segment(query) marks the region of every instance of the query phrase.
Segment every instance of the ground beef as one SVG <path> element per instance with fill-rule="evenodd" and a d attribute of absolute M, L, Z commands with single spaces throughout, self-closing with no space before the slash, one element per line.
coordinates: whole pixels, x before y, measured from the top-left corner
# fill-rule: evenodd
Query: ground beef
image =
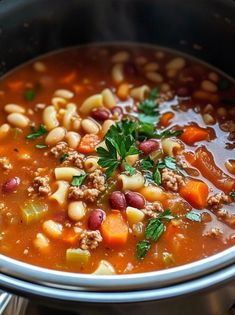
<path fill-rule="evenodd" d="M 83 250 L 94 249 L 98 247 L 99 243 L 103 240 L 101 235 L 99 231 L 98 230 L 94 231 L 89 231 L 85 230 L 81 235 L 80 246 Z"/>
<path fill-rule="evenodd" d="M 167 168 L 164 168 L 161 173 L 162 183 L 165 188 L 172 191 L 177 192 L 179 189 L 179 187 L 185 185 L 185 182 L 183 176 L 174 171 Z"/>
<path fill-rule="evenodd" d="M 156 218 L 158 217 L 160 213 L 164 212 L 164 211 L 163 207 L 161 203 L 157 201 L 152 202 L 154 203 L 147 204 L 145 208 L 142 210 L 146 216 L 152 218 Z"/>
<path fill-rule="evenodd" d="M 207 203 L 209 207 L 216 208 L 221 208 L 222 206 L 222 204 L 227 204 L 231 202 L 232 202 L 232 197 L 228 195 L 224 194 L 226 193 L 222 193 L 220 194 L 216 194 L 208 198 L 208 199 Z"/>
<path fill-rule="evenodd" d="M 223 233 L 223 232 L 220 228 L 216 227 L 214 228 L 213 228 L 205 233 L 204 236 L 208 236 L 214 238 L 216 238 L 222 235 Z"/>
<path fill-rule="evenodd" d="M 87 184 L 88 188 L 93 188 L 99 190 L 101 192 L 103 192 L 105 189 L 105 176 L 103 172 L 100 170 L 98 169 L 88 175 L 87 180 Z"/>
<path fill-rule="evenodd" d="M 81 169 L 83 168 L 83 165 L 84 155 L 81 154 L 76 151 L 72 150 L 69 150 L 66 154 L 68 155 L 65 160 L 62 164 L 63 166 L 67 166 L 71 165 L 77 167 Z"/>
<path fill-rule="evenodd" d="M 83 167 L 83 165 L 84 155 L 79 153 L 76 151 L 70 148 L 66 142 L 59 142 L 57 145 L 52 148 L 50 152 L 56 157 L 54 158 L 59 158 L 66 154 L 66 157 L 62 164 L 64 166 L 74 166 L 82 169 Z"/>
<path fill-rule="evenodd" d="M 7 157 L 0 157 L 0 167 L 4 170 L 8 170 L 12 169 L 12 165 Z"/>
<path fill-rule="evenodd" d="M 52 148 L 50 152 L 56 157 L 54 158 L 59 158 L 69 150 L 68 144 L 65 142 L 58 142 L 56 146 L 52 147 Z"/>
<path fill-rule="evenodd" d="M 105 176 L 102 172 L 101 170 L 95 170 L 94 172 L 90 173 L 87 177 L 86 181 L 86 185 L 83 185 L 79 187 L 70 186 L 69 191 L 69 198 L 77 200 L 82 199 L 85 201 L 90 202 L 95 202 L 100 193 L 104 191 L 105 189 Z"/>
<path fill-rule="evenodd" d="M 42 176 L 39 176 L 35 177 L 32 184 L 28 189 L 29 195 L 33 195 L 35 193 L 42 196 L 47 196 L 51 193 L 51 189 L 49 185 L 49 179 L 47 176 L 43 177 Z"/>
<path fill-rule="evenodd" d="M 233 228 L 235 228 L 235 215 L 234 215 L 230 212 L 224 209 L 219 209 L 221 210 L 216 211 L 216 216 L 227 224 Z"/>

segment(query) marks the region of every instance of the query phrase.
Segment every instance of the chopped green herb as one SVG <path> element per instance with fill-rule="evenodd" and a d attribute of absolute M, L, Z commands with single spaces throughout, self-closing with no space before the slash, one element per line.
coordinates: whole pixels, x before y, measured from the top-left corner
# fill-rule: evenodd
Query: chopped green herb
<path fill-rule="evenodd" d="M 175 158 L 168 156 L 163 159 L 160 159 L 158 162 L 157 168 L 159 169 L 166 168 L 164 167 L 174 170 L 178 169 L 177 168 L 176 162 Z"/>
<path fill-rule="evenodd" d="M 83 174 L 85 175 L 77 175 L 73 176 L 71 184 L 72 186 L 77 187 L 81 185 L 87 176 L 87 174 Z"/>
<path fill-rule="evenodd" d="M 134 155 L 140 153 L 136 146 L 134 134 L 136 129 L 136 123 L 128 120 L 124 120 L 118 123 L 117 123 L 110 128 L 105 136 L 105 143 L 107 147 L 107 150 L 100 147 L 96 150 L 99 156 L 98 164 L 106 169 L 106 174 L 109 178 L 112 174 L 125 159 L 127 156 Z"/>
<path fill-rule="evenodd" d="M 32 140 L 30 139 L 35 139 L 40 137 L 46 133 L 47 133 L 47 131 L 46 127 L 42 124 L 41 124 L 38 129 L 38 130 L 34 127 L 32 127 L 32 133 L 26 136 L 27 139 Z"/>
<path fill-rule="evenodd" d="M 186 214 L 186 218 L 192 221 L 199 222 L 201 222 L 201 215 L 198 213 L 193 212 L 189 212 Z"/>
<path fill-rule="evenodd" d="M 147 240 L 157 241 L 163 233 L 164 231 L 164 223 L 163 223 L 158 219 L 154 219 L 150 220 L 146 228 L 146 232 L 145 232 Z"/>
<path fill-rule="evenodd" d="M 148 123 L 153 124 L 158 122 L 160 114 L 158 110 L 158 103 L 157 105 L 156 100 L 159 90 L 159 88 L 154 88 L 156 89 L 151 90 L 148 97 L 144 101 L 140 102 L 139 107 L 139 111 L 141 112 L 138 117 L 141 123 Z"/>
<path fill-rule="evenodd" d="M 161 184 L 161 174 L 158 167 L 157 167 L 153 175 L 153 179 L 156 184 L 159 185 Z"/>
<path fill-rule="evenodd" d="M 235 191 L 234 191 L 229 194 L 234 198 L 235 198 Z"/>
<path fill-rule="evenodd" d="M 25 93 L 25 98 L 27 101 L 31 101 L 35 98 L 36 94 L 34 90 L 27 90 Z"/>
<path fill-rule="evenodd" d="M 218 87 L 220 91 L 221 90 L 224 91 L 229 89 L 230 87 L 230 82 L 228 80 L 224 79 L 220 79 L 218 83 Z"/>
<path fill-rule="evenodd" d="M 151 243 L 147 240 L 144 240 L 140 241 L 137 245 L 137 259 L 142 260 L 143 260 L 146 255 L 148 251 L 151 247 Z"/>
<path fill-rule="evenodd" d="M 153 124 L 149 123 L 146 123 L 140 122 L 138 126 L 137 132 L 138 134 L 138 138 L 139 140 L 143 140 L 147 138 L 153 138 L 155 133 L 155 129 Z"/>
<path fill-rule="evenodd" d="M 64 154 L 60 157 L 60 162 L 62 163 L 70 156 L 66 153 Z"/>
<path fill-rule="evenodd" d="M 150 170 L 154 165 L 153 159 L 152 161 L 149 157 L 145 159 L 143 159 L 141 160 L 140 165 L 141 169 L 144 170 Z"/>
<path fill-rule="evenodd" d="M 129 164 L 128 162 L 124 161 L 124 167 L 127 172 L 129 172 L 129 173 L 131 176 L 135 174 L 136 174 L 136 169 Z"/>
<path fill-rule="evenodd" d="M 166 139 L 164 138 L 174 137 L 178 137 L 182 135 L 183 131 L 184 130 L 179 130 L 173 131 L 168 129 L 164 131 L 157 135 L 156 133 L 155 137 L 157 138 Z"/>
<path fill-rule="evenodd" d="M 36 144 L 35 147 L 39 149 L 43 149 L 49 147 L 47 145 L 43 144 Z"/>

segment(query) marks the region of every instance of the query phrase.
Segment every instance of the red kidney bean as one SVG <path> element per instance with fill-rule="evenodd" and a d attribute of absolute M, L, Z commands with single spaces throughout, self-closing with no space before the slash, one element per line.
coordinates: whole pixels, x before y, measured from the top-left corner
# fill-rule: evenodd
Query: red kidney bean
<path fill-rule="evenodd" d="M 135 207 L 133 208 L 143 209 L 145 205 L 145 201 L 144 197 L 140 194 L 135 192 L 129 191 L 128 190 L 125 194 L 126 201 L 128 206 Z"/>
<path fill-rule="evenodd" d="M 177 87 L 176 94 L 181 97 L 189 96 L 190 94 L 190 92 L 188 88 L 183 86 L 178 88 Z"/>
<path fill-rule="evenodd" d="M 113 209 L 121 210 L 125 210 L 126 208 L 126 201 L 125 196 L 122 192 L 118 191 L 113 191 L 109 199 L 110 204 Z"/>
<path fill-rule="evenodd" d="M 113 114 L 117 114 L 115 115 L 122 116 L 123 114 L 123 110 L 120 106 L 116 106 L 114 107 L 113 107 L 111 111 L 112 113 Z"/>
<path fill-rule="evenodd" d="M 109 118 L 110 114 L 110 112 L 106 109 L 96 109 L 92 111 L 91 116 L 95 119 L 101 121 L 103 121 Z"/>
<path fill-rule="evenodd" d="M 149 139 L 151 140 L 142 141 L 144 142 L 140 143 L 139 148 L 142 152 L 143 150 L 144 155 L 147 155 L 156 150 L 159 149 L 159 143 L 157 141 L 153 140 Z"/>
<path fill-rule="evenodd" d="M 105 215 L 104 211 L 100 209 L 96 209 L 91 212 L 89 217 L 88 220 L 88 225 L 89 229 L 94 230 L 95 230 L 99 229 L 104 219 Z"/>
<path fill-rule="evenodd" d="M 13 192 L 17 187 L 20 183 L 20 179 L 17 177 L 13 177 L 15 178 L 12 178 L 8 180 L 3 184 L 2 188 L 2 192 L 7 193 Z"/>

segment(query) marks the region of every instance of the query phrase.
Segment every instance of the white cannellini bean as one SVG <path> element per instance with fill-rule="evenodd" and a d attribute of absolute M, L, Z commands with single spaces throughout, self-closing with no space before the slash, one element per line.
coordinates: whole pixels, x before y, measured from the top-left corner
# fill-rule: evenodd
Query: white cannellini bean
<path fill-rule="evenodd" d="M 124 79 L 124 72 L 123 65 L 122 63 L 118 63 L 114 65 L 112 69 L 111 74 L 112 78 L 115 83 L 121 83 Z"/>
<path fill-rule="evenodd" d="M 214 72 L 210 72 L 208 76 L 208 79 L 214 82 L 218 82 L 219 80 L 219 75 L 218 74 Z"/>
<path fill-rule="evenodd" d="M 54 107 L 55 106 L 47 106 L 43 111 L 43 121 L 45 125 L 47 130 L 50 130 L 55 128 L 59 126 L 59 123 L 57 117 L 57 113 Z"/>
<path fill-rule="evenodd" d="M 92 134 L 96 134 L 98 133 L 100 129 L 98 124 L 93 120 L 88 118 L 81 120 L 81 126 L 86 133 Z"/>
<path fill-rule="evenodd" d="M 184 58 L 180 57 L 175 57 L 177 58 L 173 58 L 170 62 L 167 63 L 166 68 L 169 69 L 181 70 L 186 64 L 186 62 Z"/>
<path fill-rule="evenodd" d="M 48 220 L 43 223 L 43 231 L 50 237 L 55 238 L 59 238 L 61 235 L 63 230 L 63 226 L 59 223 L 56 222 L 52 220 Z"/>
<path fill-rule="evenodd" d="M 68 215 L 70 219 L 74 221 L 78 221 L 82 219 L 85 216 L 86 212 L 86 204 L 84 202 L 80 201 L 75 201 L 70 203 L 69 202 L 68 209 Z"/>
<path fill-rule="evenodd" d="M 59 97 L 66 99 L 70 99 L 74 97 L 74 93 L 66 89 L 59 89 L 55 91 L 54 96 Z"/>
<path fill-rule="evenodd" d="M 163 80 L 163 76 L 159 73 L 151 71 L 150 72 L 146 72 L 145 75 L 147 79 L 155 83 L 161 83 Z"/>
<path fill-rule="evenodd" d="M 103 102 L 105 106 L 106 107 L 110 109 L 116 106 L 116 101 L 114 96 L 111 90 L 109 89 L 104 89 L 102 92 Z"/>
<path fill-rule="evenodd" d="M 73 176 L 84 174 L 84 172 L 80 169 L 73 167 L 58 167 L 54 169 L 56 180 L 62 180 L 71 182 L 70 181 L 72 180 Z"/>
<path fill-rule="evenodd" d="M 218 88 L 217 88 L 216 84 L 208 80 L 203 80 L 201 84 L 201 88 L 205 91 L 208 92 L 213 93 L 217 92 Z"/>
<path fill-rule="evenodd" d="M 36 237 L 33 242 L 34 246 L 39 250 L 42 251 L 46 251 L 49 247 L 49 240 L 45 235 L 41 233 L 37 233 Z"/>
<path fill-rule="evenodd" d="M 68 131 L 65 138 L 70 148 L 76 149 L 77 148 L 81 138 L 81 135 L 78 133 L 73 131 L 69 131 L 69 133 Z"/>
<path fill-rule="evenodd" d="M 111 57 L 111 62 L 116 63 L 120 63 L 127 62 L 130 58 L 130 54 L 128 52 L 124 51 L 121 51 L 117 53 Z"/>
<path fill-rule="evenodd" d="M 147 61 L 146 57 L 143 56 L 139 56 L 135 58 L 135 63 L 140 66 L 142 66 L 147 63 Z"/>
<path fill-rule="evenodd" d="M 20 113 L 12 113 L 7 116 L 7 121 L 12 125 L 16 127 L 22 128 L 26 128 L 29 124 L 30 121 L 29 121 L 28 117 L 27 117 L 24 115 Z"/>
<path fill-rule="evenodd" d="M 155 62 L 149 62 L 151 63 L 147 63 L 144 67 L 144 71 L 148 72 L 149 71 L 155 71 L 159 69 L 159 64 Z"/>
<path fill-rule="evenodd" d="M 46 144 L 51 146 L 56 145 L 56 144 L 64 139 L 66 132 L 64 128 L 60 127 L 56 127 L 56 128 L 51 130 L 48 134 L 45 139 L 45 142 Z"/>
<path fill-rule="evenodd" d="M 39 61 L 35 62 L 33 65 L 34 69 L 38 72 L 45 72 L 47 70 L 46 66 L 43 62 Z"/>
<path fill-rule="evenodd" d="M 19 113 L 24 114 L 25 112 L 25 108 L 19 105 L 15 104 L 8 104 L 4 106 L 4 110 L 8 113 Z"/>
<path fill-rule="evenodd" d="M 0 140 L 6 137 L 9 131 L 10 131 L 10 127 L 9 124 L 4 124 L 0 126 Z"/>

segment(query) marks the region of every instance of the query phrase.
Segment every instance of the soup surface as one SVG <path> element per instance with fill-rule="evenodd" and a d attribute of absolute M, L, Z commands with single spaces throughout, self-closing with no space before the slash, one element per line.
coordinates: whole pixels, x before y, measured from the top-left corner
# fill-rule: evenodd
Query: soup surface
<path fill-rule="evenodd" d="M 164 49 L 145 46 L 102 45 L 74 48 L 47 55 L 26 64 L 3 77 L 0 82 L 0 166 L 1 170 L 0 219 L 0 252 L 21 261 L 53 269 L 75 272 L 102 274 L 125 274 L 157 270 L 185 264 L 217 253 L 235 244 L 235 84 L 217 71 L 198 61 Z"/>

